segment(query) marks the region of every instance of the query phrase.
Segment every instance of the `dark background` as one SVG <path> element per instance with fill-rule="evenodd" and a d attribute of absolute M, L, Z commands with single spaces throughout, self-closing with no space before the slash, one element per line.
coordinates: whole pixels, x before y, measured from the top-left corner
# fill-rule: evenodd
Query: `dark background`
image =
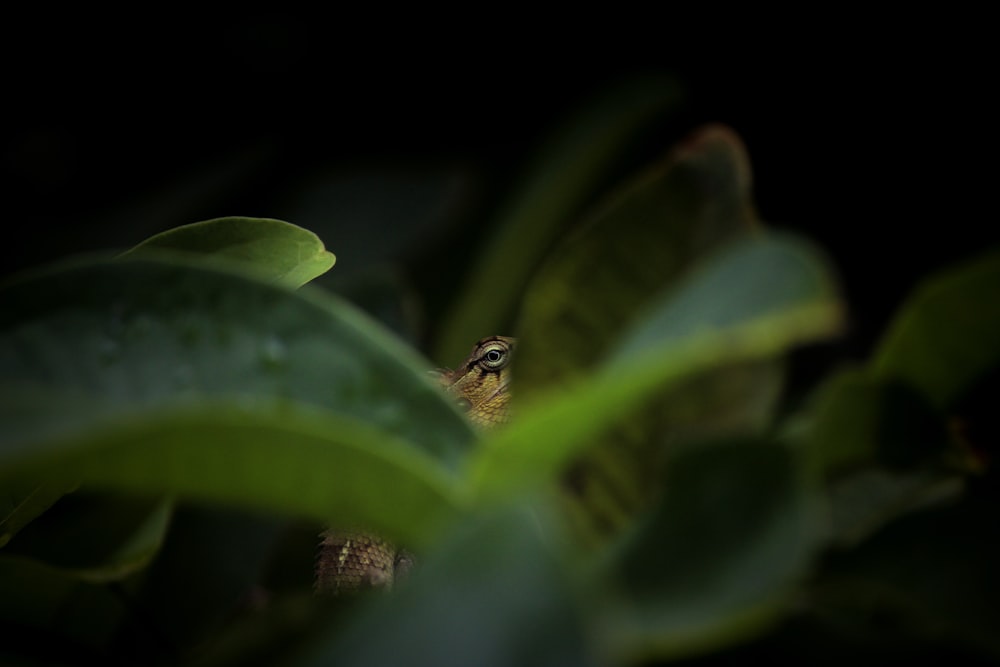
<path fill-rule="evenodd" d="M 704 122 L 726 122 L 745 139 L 754 168 L 756 201 L 763 220 L 813 237 L 827 250 L 840 270 L 853 309 L 856 339 L 863 350 L 919 277 L 996 243 L 995 216 L 984 204 L 993 187 L 992 124 L 986 102 L 995 78 L 987 71 L 993 49 L 977 35 L 977 19 L 875 17 L 679 15 L 561 17 L 542 26 L 536 17 L 404 16 L 389 11 L 369 17 L 248 12 L 222 17 L 188 15 L 12 16 L 2 46 L 5 87 L 2 157 L 5 209 L 4 274 L 89 249 L 129 246 L 159 229 L 219 215 L 287 217 L 284 195 L 294 183 L 329 165 L 407 164 L 406 171 L 465 168 L 480 211 L 499 201 L 548 130 L 593 94 L 631 75 L 671 73 L 687 90 L 687 105 L 673 126 L 678 136 Z M 325 238 L 344 265 L 343 246 Z"/>

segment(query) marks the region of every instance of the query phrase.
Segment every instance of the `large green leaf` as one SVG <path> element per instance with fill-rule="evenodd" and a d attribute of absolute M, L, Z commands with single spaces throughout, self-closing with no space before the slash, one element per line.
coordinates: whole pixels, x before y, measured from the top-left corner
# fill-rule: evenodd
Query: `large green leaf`
<path fill-rule="evenodd" d="M 670 79 L 655 78 L 632 81 L 612 89 L 563 125 L 542 148 L 514 196 L 495 218 L 485 223 L 481 243 L 477 244 L 471 270 L 461 281 L 461 288 L 453 306 L 441 323 L 435 357 L 441 362 L 462 357 L 471 342 L 487 335 L 498 334 L 511 321 L 528 279 L 552 244 L 593 196 L 596 188 L 631 146 L 629 141 L 676 106 L 680 97 L 678 85 Z"/>
<path fill-rule="evenodd" d="M 291 403 L 262 400 L 244 402 L 203 400 L 199 406 L 138 410 L 78 425 L 77 431 L 32 442 L 30 448 L 4 449 L 0 461 L 0 480 L 22 476 L 58 480 L 77 479 L 91 486 L 141 494 L 165 493 L 274 512 L 284 512 L 345 525 L 358 525 L 381 531 L 408 544 L 424 545 L 461 509 L 453 480 L 435 460 L 385 431 L 365 423 Z"/>
<path fill-rule="evenodd" d="M 869 373 L 861 369 L 849 369 L 835 374 L 823 384 L 812 399 L 807 413 L 801 416 L 792 440 L 802 447 L 807 466 L 818 475 L 830 475 L 876 461 L 880 445 L 879 426 L 888 386 L 871 377 Z"/>
<path fill-rule="evenodd" d="M 828 495 L 831 533 L 830 541 L 838 546 L 849 547 L 859 544 L 902 516 L 955 500 L 965 490 L 962 478 L 955 474 L 939 470 L 925 469 L 893 471 L 873 466 L 855 472 L 831 483 Z"/>
<path fill-rule="evenodd" d="M 126 256 L 156 253 L 164 249 L 213 256 L 216 260 L 237 262 L 260 275 L 263 279 L 297 287 L 329 269 L 335 260 L 315 234 L 294 225 L 273 219 L 244 218 L 231 217 L 211 220 L 183 226 L 158 234 L 125 253 Z M 19 492 L 14 489 L 7 489 L 9 508 L 0 521 L 0 547 L 4 544 L 24 525 L 43 512 L 63 494 L 63 490 L 54 488 L 52 484 L 40 483 Z"/>
<path fill-rule="evenodd" d="M 23 278 L 3 288 L 0 318 L 1 477 L 25 482 L 68 483 L 78 481 L 148 494 L 170 493 L 302 514 L 322 520 L 356 521 L 416 543 L 424 540 L 457 505 L 442 463 L 454 466 L 475 437 L 463 418 L 427 376 L 422 361 L 346 304 L 309 290 L 294 292 L 196 261 L 125 259 L 109 262 L 85 262 Z"/>
<path fill-rule="evenodd" d="M 425 362 L 348 304 L 313 290 L 292 291 L 200 261 L 126 259 L 110 262 L 88 261 L 26 277 L 0 290 L 0 410 L 4 458 L 43 442 L 91 435 L 94 424 L 112 418 L 127 420 L 144 411 L 170 405 L 197 406 L 209 399 L 230 398 L 273 405 L 280 401 L 297 401 L 368 423 L 453 465 L 473 442 L 474 433 L 427 375 Z"/>
<path fill-rule="evenodd" d="M 949 438 L 943 420 L 918 392 L 897 380 L 880 378 L 867 370 L 852 369 L 837 374 L 822 387 L 812 405 L 803 431 L 793 440 L 801 449 L 804 461 L 811 472 L 829 483 L 832 540 L 845 545 L 857 543 L 900 515 L 953 496 L 961 490 L 961 482 L 954 473 L 926 464 L 941 461 Z"/>
<path fill-rule="evenodd" d="M 874 362 L 877 373 L 883 376 L 902 379 L 921 391 L 934 406 L 942 410 L 950 408 L 972 384 L 1000 365 L 1000 252 L 993 251 L 984 256 L 926 281 L 904 305 L 880 344 Z"/>
<path fill-rule="evenodd" d="M 606 358 L 625 330 L 669 288 L 720 246 L 753 233 L 756 223 L 751 201 L 749 160 L 740 140 L 725 126 L 707 126 L 694 133 L 659 163 L 612 194 L 580 228 L 555 247 L 529 284 L 517 327 L 519 347 L 512 372 L 517 379 L 518 400 L 585 375 Z M 663 442 L 754 431 L 767 423 L 782 387 L 783 365 L 778 358 L 722 365 L 712 373 L 703 373 L 640 412 L 633 413 L 625 424 L 603 435 L 566 476 L 579 502 L 570 506 L 583 524 L 599 533 L 612 532 L 647 502 L 656 485 L 659 451 Z M 733 301 L 721 300 L 729 309 Z"/>
<path fill-rule="evenodd" d="M 804 575 L 822 532 L 814 497 L 790 450 L 768 442 L 732 442 L 683 449 L 670 457 L 661 503 L 608 563 L 617 584 L 618 598 L 609 600 L 604 607 L 608 640 L 614 652 L 633 659 L 639 656 L 672 657 L 719 648 L 757 632 L 785 608 L 794 583 Z"/>
<path fill-rule="evenodd" d="M 830 273 L 821 257 L 807 244 L 775 235 L 743 241 L 719 253 L 674 290 L 665 294 L 622 340 L 616 353 L 594 373 L 519 406 L 515 422 L 485 440 L 472 459 L 472 479 L 477 492 L 486 497 L 509 497 L 531 486 L 551 480 L 568 462 L 605 430 L 624 419 L 655 394 L 665 392 L 705 373 L 733 363 L 769 359 L 796 345 L 825 338 L 839 331 L 842 311 Z"/>
<path fill-rule="evenodd" d="M 329 270 L 335 264 L 335 256 L 324 248 L 322 241 L 312 232 L 292 224 L 278 220 L 264 218 L 224 217 L 176 227 L 149 238 L 127 252 L 123 256 L 140 256 L 148 251 L 161 249 L 200 254 L 208 254 L 250 266 L 266 279 L 297 288 Z"/>
<path fill-rule="evenodd" d="M 600 362 L 620 337 L 624 327 L 663 290 L 718 247 L 748 233 L 754 224 L 750 195 L 749 161 L 739 139 L 727 128 L 712 126 L 702 129 L 672 151 L 666 159 L 612 195 L 582 227 L 555 247 L 530 283 L 521 307 L 517 330 L 519 345 L 515 365 L 519 397 L 584 374 Z"/>

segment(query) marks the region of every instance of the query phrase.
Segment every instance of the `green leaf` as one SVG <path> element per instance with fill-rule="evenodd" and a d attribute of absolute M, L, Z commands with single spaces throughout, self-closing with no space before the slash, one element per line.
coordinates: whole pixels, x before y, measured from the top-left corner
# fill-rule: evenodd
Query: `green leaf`
<path fill-rule="evenodd" d="M 655 304 L 624 338 L 616 353 L 595 373 L 517 407 L 516 419 L 507 428 L 489 436 L 473 456 L 471 476 L 476 492 L 484 497 L 511 497 L 532 486 L 551 480 L 594 438 L 629 415 L 657 392 L 665 392 L 703 374 L 729 364 L 770 359 L 796 345 L 825 338 L 838 332 L 842 317 L 841 306 L 824 260 L 808 245 L 788 238 L 767 236 L 741 242 L 718 254 Z"/>
<path fill-rule="evenodd" d="M 3 288 L 0 318 L 0 478 L 85 482 L 143 494 L 170 493 L 329 520 L 357 522 L 416 543 L 423 541 L 456 511 L 457 501 L 445 466 L 454 467 L 474 440 L 472 430 L 410 351 L 344 303 L 309 290 L 296 292 L 190 261 L 125 259 L 112 262 L 87 262 L 27 277 Z"/>
<path fill-rule="evenodd" d="M 83 580 L 98 583 L 120 580 L 146 566 L 161 547 L 172 513 L 173 502 L 165 500 L 139 500 L 74 494 L 66 497 L 51 511 L 20 534 L 7 550 L 7 554 L 28 557 Z"/>
<path fill-rule="evenodd" d="M 270 409 L 283 401 L 299 402 L 373 425 L 400 441 L 411 443 L 453 467 L 475 439 L 470 427 L 427 374 L 427 363 L 363 315 L 339 299 L 308 289 L 295 292 L 194 260 L 124 259 L 110 262 L 88 261 L 42 272 L 0 287 L 0 462 L 22 450 L 40 451 L 38 443 L 93 436 L 94 429 L 107 420 L 135 421 L 136 415 L 170 406 L 200 406 L 213 399 L 233 399 L 245 405 L 257 402 Z"/>
<path fill-rule="evenodd" d="M 0 481 L 23 475 L 57 480 L 78 479 L 86 484 L 136 494 L 173 494 L 186 498 L 308 517 L 321 522 L 366 526 L 408 544 L 426 545 L 437 531 L 456 517 L 463 507 L 453 480 L 441 465 L 427 455 L 370 424 L 286 402 L 252 401 L 243 403 L 203 400 L 196 406 L 141 410 L 94 421 L 76 432 L 33 442 L 31 448 L 0 450 Z"/>
<path fill-rule="evenodd" d="M 545 535 L 539 534 L 536 518 L 524 511 L 509 510 L 478 517 L 459 526 L 429 554 L 390 598 L 370 599 L 338 627 L 303 648 L 300 656 L 288 662 L 297 665 L 480 665 L 590 665 L 595 663 L 568 581 L 568 574 L 548 548 Z"/>
<path fill-rule="evenodd" d="M 613 193 L 581 227 L 559 244 L 530 282 L 517 327 L 519 347 L 512 372 L 517 379 L 517 400 L 530 400 L 531 394 L 581 377 L 603 361 L 626 329 L 668 289 L 713 251 L 737 239 L 750 236 L 757 226 L 751 201 L 749 160 L 740 139 L 723 126 L 706 126 L 689 137 L 660 162 Z M 587 532 L 597 535 L 613 532 L 647 502 L 657 487 L 661 443 L 757 431 L 768 422 L 783 384 L 783 363 L 779 358 L 723 365 L 711 373 L 703 373 L 630 417 L 626 423 L 605 434 L 565 475 L 580 504 L 570 506 Z"/>
<path fill-rule="evenodd" d="M 527 281 L 551 245 L 594 194 L 595 189 L 630 146 L 629 141 L 677 105 L 680 95 L 677 83 L 668 79 L 642 79 L 614 88 L 563 125 L 542 148 L 515 195 L 497 217 L 484 225 L 485 233 L 469 273 L 461 282 L 461 289 L 451 309 L 443 318 L 435 357 L 442 361 L 462 357 L 471 342 L 484 336 L 497 334 L 513 316 Z"/>
<path fill-rule="evenodd" d="M 609 366 L 626 365 L 663 346 L 696 338 L 720 336 L 760 318 L 837 304 L 837 291 L 830 268 L 817 248 L 802 240 L 777 234 L 761 235 L 734 243 L 713 255 L 681 284 L 667 291 L 621 339 L 607 362 Z M 820 330 L 826 329 L 820 321 Z"/>
<path fill-rule="evenodd" d="M 814 402 L 806 429 L 801 440 L 811 467 L 819 473 L 830 476 L 867 464 L 881 463 L 897 469 L 911 467 L 929 460 L 932 455 L 941 453 L 948 441 L 945 426 L 937 412 L 913 389 L 897 380 L 875 377 L 868 370 L 849 370 L 836 375 L 824 384 Z"/>
<path fill-rule="evenodd" d="M 945 410 L 950 408 L 970 386 L 1000 364 L 1000 290 L 1000 252 L 993 251 L 980 258 L 925 281 L 902 307 L 880 344 L 873 365 L 880 376 L 901 379 L 921 391 L 936 409 Z"/>
<path fill-rule="evenodd" d="M 806 480 L 789 449 L 767 442 L 735 442 L 682 449 L 669 459 L 661 504 L 607 564 L 617 582 L 618 599 L 606 603 L 607 633 L 614 652 L 627 659 L 676 657 L 713 650 L 758 633 L 786 609 L 793 586 L 806 572 L 820 536 L 817 508 Z"/>
<path fill-rule="evenodd" d="M 870 467 L 845 476 L 831 484 L 829 492 L 829 505 L 832 543 L 842 547 L 855 546 L 900 517 L 957 498 L 964 490 L 963 480 L 957 475 L 935 470 L 890 471 L 875 467 Z"/>
<path fill-rule="evenodd" d="M 335 264 L 335 256 L 326 250 L 321 240 L 310 231 L 284 221 L 262 218 L 224 217 L 177 227 L 153 236 L 126 252 L 123 256 L 142 256 L 152 250 L 166 250 L 209 255 L 251 266 L 265 279 L 292 287 L 298 287 L 329 270 Z"/>
<path fill-rule="evenodd" d="M 793 441 L 797 445 L 810 472 L 828 483 L 832 542 L 841 546 L 853 546 L 901 516 L 955 497 L 963 488 L 961 478 L 943 467 L 949 438 L 943 418 L 916 389 L 894 378 L 878 377 L 868 369 L 851 369 L 835 375 L 821 387 L 805 420 L 804 428 Z"/>
<path fill-rule="evenodd" d="M 581 228 L 561 242 L 549 255 L 544 265 L 531 280 L 521 310 L 517 328 L 519 344 L 515 365 L 519 397 L 584 374 L 601 362 L 620 337 L 623 329 L 666 288 L 718 247 L 748 234 L 755 223 L 751 205 L 749 160 L 740 141 L 729 129 L 711 125 L 694 134 L 651 169 L 615 192 Z"/>

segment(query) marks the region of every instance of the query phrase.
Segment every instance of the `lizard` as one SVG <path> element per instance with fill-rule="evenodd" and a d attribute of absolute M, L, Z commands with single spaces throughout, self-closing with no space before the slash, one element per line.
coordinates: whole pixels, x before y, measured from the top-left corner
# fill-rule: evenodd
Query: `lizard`
<path fill-rule="evenodd" d="M 323 532 L 316 568 L 315 588 L 318 593 L 343 594 L 371 588 L 391 589 L 394 582 L 406 575 L 413 563 L 413 555 L 377 535 L 362 531 L 327 530 Z M 476 428 L 485 430 L 501 426 L 509 421 L 510 377 L 510 364 L 516 345 L 514 337 L 491 336 L 478 341 L 467 358 L 454 369 L 439 369 L 432 372 L 446 393 L 456 401 Z"/>

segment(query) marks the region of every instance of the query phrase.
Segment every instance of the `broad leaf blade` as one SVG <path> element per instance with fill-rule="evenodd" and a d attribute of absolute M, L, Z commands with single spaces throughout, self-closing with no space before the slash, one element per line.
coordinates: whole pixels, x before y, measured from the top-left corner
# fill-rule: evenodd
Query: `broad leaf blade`
<path fill-rule="evenodd" d="M 600 362 L 620 337 L 623 329 L 664 290 L 717 248 L 750 232 L 755 225 L 750 198 L 750 171 L 748 158 L 739 139 L 725 127 L 708 126 L 689 138 L 663 161 L 612 195 L 583 226 L 557 246 L 530 282 L 518 320 L 519 347 L 515 365 L 519 397 L 581 375 Z"/>
<path fill-rule="evenodd" d="M 879 378 L 867 370 L 851 369 L 836 375 L 823 386 L 814 401 L 803 430 L 794 441 L 810 474 L 828 483 L 831 541 L 841 545 L 852 546 L 902 515 L 961 493 L 962 483 L 957 475 L 931 463 L 940 463 L 949 438 L 942 419 L 917 391 L 895 379 Z"/>
<path fill-rule="evenodd" d="M 916 390 L 896 379 L 880 378 L 867 371 L 852 370 L 840 373 L 825 384 L 814 401 L 801 441 L 810 464 L 817 472 L 830 477 L 859 466 L 878 463 L 897 469 L 912 468 L 944 453 L 948 438 L 947 430 L 941 417 Z"/>
<path fill-rule="evenodd" d="M 585 375 L 606 358 L 628 328 L 670 288 L 719 247 L 752 234 L 757 226 L 751 201 L 751 172 L 745 148 L 731 130 L 722 126 L 707 126 L 694 133 L 658 164 L 614 193 L 585 224 L 558 245 L 532 279 L 521 311 L 517 334 L 520 342 L 512 373 L 517 381 L 517 401 Z M 602 435 L 598 444 L 565 475 L 579 502 L 569 507 L 589 533 L 613 533 L 655 494 L 662 442 L 754 432 L 767 423 L 782 387 L 784 366 L 778 358 L 733 363 L 688 380 L 687 385 L 630 416 L 628 423 Z M 708 302 L 687 309 L 707 311 L 715 304 Z M 727 308 L 735 301 L 712 295 Z M 704 289 L 714 293 L 718 286 L 708 285 Z M 698 302 L 704 295 L 692 294 L 690 298 Z"/>
<path fill-rule="evenodd" d="M 796 345 L 829 337 L 839 331 L 842 314 L 832 279 L 821 257 L 806 244 L 780 237 L 765 237 L 740 243 L 717 256 L 673 292 L 667 294 L 624 339 L 619 352 L 592 375 L 567 385 L 563 390 L 541 396 L 521 407 L 513 424 L 487 438 L 472 460 L 472 479 L 480 495 L 508 497 L 554 477 L 576 455 L 595 438 L 639 408 L 655 394 L 667 392 L 698 376 L 730 364 L 770 359 Z M 726 301 L 729 290 L 753 299 L 734 318 L 711 303 L 714 298 Z M 801 286 L 772 292 L 768 287 L 788 281 Z M 705 292 L 707 285 L 714 285 L 721 293 Z M 701 294 L 703 300 L 691 300 L 690 294 Z"/>
<path fill-rule="evenodd" d="M 57 480 L 80 480 L 91 487 L 112 489 L 134 494 L 174 494 L 180 497 L 307 517 L 323 522 L 364 526 L 414 545 L 422 545 L 461 511 L 461 501 L 448 474 L 437 462 L 389 433 L 359 421 L 286 402 L 260 400 L 243 403 L 204 400 L 199 406 L 141 410 L 94 421 L 70 435 L 33 442 L 30 449 L 3 450 L 0 462 L 0 480 L 24 476 Z"/>
<path fill-rule="evenodd" d="M 311 290 L 294 292 L 199 262 L 125 259 L 111 262 L 85 262 L 24 278 L 0 290 L 0 390 L 4 455 L 38 441 L 75 436 L 93 422 L 169 405 L 198 405 L 209 399 L 224 397 L 298 401 L 371 424 L 454 465 L 475 438 L 463 418 L 428 377 L 425 363 L 374 323 L 342 301 Z M 50 396 L 69 396 L 73 399 L 57 406 L 49 405 Z"/>
<path fill-rule="evenodd" d="M 123 256 L 139 256 L 152 250 L 166 250 L 208 255 L 253 267 L 263 278 L 292 287 L 298 287 L 329 270 L 335 264 L 335 256 L 326 250 L 321 240 L 313 232 L 283 221 L 264 218 L 224 217 L 173 228 L 149 238 L 127 252 Z"/>
<path fill-rule="evenodd" d="M 958 475 L 937 470 L 890 471 L 872 466 L 843 477 L 829 486 L 829 507 L 831 531 L 830 541 L 841 547 L 853 547 L 905 515 L 955 500 L 964 490 L 964 481 Z"/>
<path fill-rule="evenodd" d="M 920 391 L 941 411 L 950 408 L 972 384 L 1000 364 L 1000 252 L 993 251 L 985 256 L 926 281 L 904 305 L 879 346 L 874 363 L 876 372 L 881 376 L 901 379 Z"/>
<path fill-rule="evenodd" d="M 630 657 L 674 657 L 712 650 L 755 634 L 784 610 L 793 586 L 805 573 L 820 536 L 817 506 L 790 450 L 770 443 L 735 442 L 686 449 L 670 457 L 662 502 L 610 562 L 621 598 L 607 607 L 610 641 L 621 655 Z"/>
<path fill-rule="evenodd" d="M 807 242 L 777 234 L 757 236 L 732 244 L 711 256 L 680 285 L 659 295 L 659 300 L 621 338 L 606 363 L 611 366 L 628 363 L 662 346 L 703 336 L 718 336 L 759 318 L 817 305 L 837 303 L 837 292 L 831 271 L 822 254 Z"/>

